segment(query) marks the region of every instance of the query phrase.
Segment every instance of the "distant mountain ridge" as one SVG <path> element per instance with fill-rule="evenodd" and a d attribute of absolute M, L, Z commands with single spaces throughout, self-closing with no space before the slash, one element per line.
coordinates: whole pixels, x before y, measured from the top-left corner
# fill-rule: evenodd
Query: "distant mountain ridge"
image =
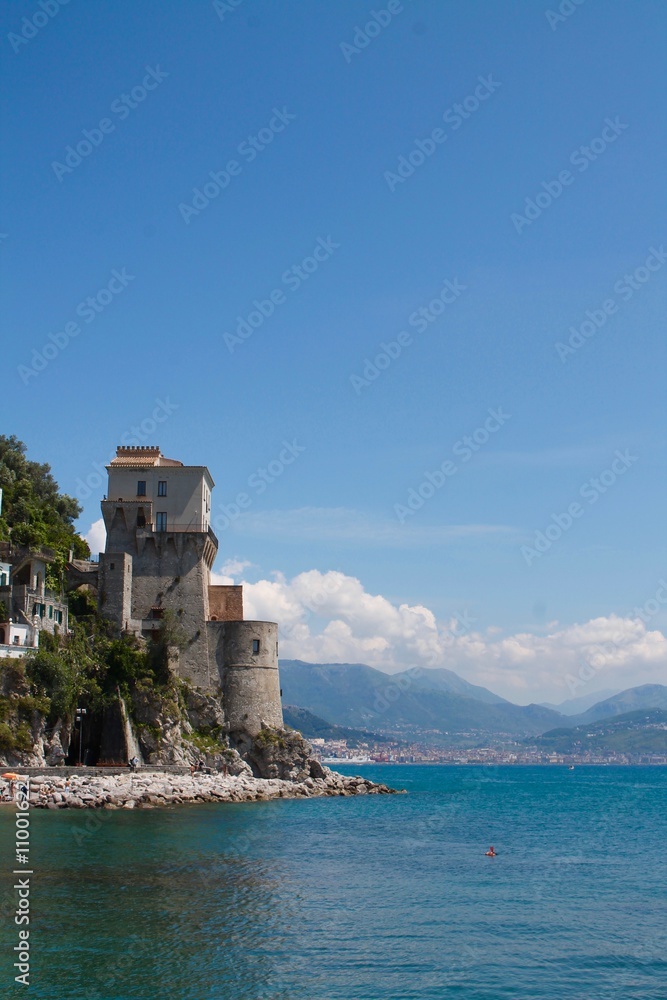
<path fill-rule="evenodd" d="M 297 660 L 283 660 L 280 664 L 284 700 L 291 705 L 297 705 L 336 725 L 380 731 L 396 731 L 407 727 L 444 733 L 478 730 L 516 735 L 536 734 L 563 723 L 564 716 L 539 706 L 516 706 L 485 688 L 469 683 L 447 669 L 413 669 L 390 675 L 363 664 L 313 664 Z"/>
<path fill-rule="evenodd" d="M 548 732 L 537 738 L 536 744 L 546 750 L 565 754 L 587 752 L 598 754 L 618 753 L 667 755 L 667 710 L 656 708 L 649 710 L 643 709 L 617 715 L 573 728 L 561 728 Z"/>
<path fill-rule="evenodd" d="M 601 701 L 609 699 L 619 693 L 616 689 L 613 690 L 609 689 L 600 691 L 588 693 L 575 698 L 571 698 L 559 703 L 540 703 L 543 707 L 551 709 L 567 716 L 582 714 L 587 711 L 594 705 Z"/>
<path fill-rule="evenodd" d="M 338 726 L 328 722 L 305 709 L 286 704 L 283 708 L 283 717 L 286 725 L 300 732 L 306 739 L 321 738 L 328 740 L 346 740 L 348 745 L 371 740 L 378 743 L 387 742 L 390 738 L 380 734 Z"/>
<path fill-rule="evenodd" d="M 592 706 L 589 710 L 569 717 L 568 724 L 572 726 L 585 725 L 598 720 L 645 709 L 662 709 L 667 710 L 667 686 L 656 684 L 646 684 L 625 690 Z"/>
<path fill-rule="evenodd" d="M 442 668 L 415 668 L 390 675 L 363 663 L 309 663 L 299 660 L 280 660 L 280 671 L 285 703 L 305 710 L 333 725 L 359 730 L 400 733 L 404 738 L 410 730 L 430 731 L 434 737 L 476 731 L 513 736 L 535 736 L 557 728 L 570 728 L 641 709 L 667 709 L 667 687 L 662 685 L 645 685 L 623 691 L 591 706 L 588 710 L 575 715 L 566 715 L 542 705 L 517 706 L 483 687 L 469 683 L 452 671 Z"/>

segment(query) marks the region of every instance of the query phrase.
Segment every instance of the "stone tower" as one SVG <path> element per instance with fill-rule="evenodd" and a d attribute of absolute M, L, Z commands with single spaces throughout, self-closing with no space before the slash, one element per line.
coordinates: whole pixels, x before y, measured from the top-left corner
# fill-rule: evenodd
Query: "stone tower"
<path fill-rule="evenodd" d="M 244 621 L 242 586 L 212 586 L 209 576 L 218 550 L 218 541 L 210 526 L 211 494 L 214 484 L 206 466 L 188 466 L 163 456 L 158 447 L 118 447 L 116 456 L 107 467 L 109 478 L 107 494 L 101 505 L 107 533 L 106 552 L 99 557 L 99 610 L 121 630 L 148 638 L 158 629 L 165 611 L 169 608 L 187 639 L 174 667 L 179 676 L 204 691 L 221 696 L 230 732 L 256 734 L 264 725 L 279 727 L 283 725 L 279 683 L 277 625 L 270 622 Z"/>

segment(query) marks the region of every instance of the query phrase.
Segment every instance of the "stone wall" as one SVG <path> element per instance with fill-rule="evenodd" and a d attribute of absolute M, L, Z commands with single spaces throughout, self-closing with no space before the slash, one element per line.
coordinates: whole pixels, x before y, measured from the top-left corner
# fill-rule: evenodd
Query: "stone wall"
<path fill-rule="evenodd" d="M 115 623 L 120 630 L 132 631 L 132 602 L 133 562 L 132 556 L 125 552 L 109 552 L 99 555 L 98 581 L 99 607 L 103 615 Z"/>
<path fill-rule="evenodd" d="M 209 609 L 209 616 L 210 620 L 227 621 L 243 621 L 243 586 L 229 585 L 209 585 L 208 589 Z"/>
<path fill-rule="evenodd" d="M 282 728 L 283 723 L 278 666 L 278 627 L 276 623 L 251 621 L 221 622 L 208 621 L 207 626 L 211 656 L 215 658 L 221 679 L 224 711 L 231 735 L 244 732 L 253 736 L 266 727 Z"/>
<path fill-rule="evenodd" d="M 133 617 L 143 620 L 145 626 L 155 615 L 154 608 L 170 609 L 186 642 L 184 648 L 180 650 L 177 669 L 179 675 L 193 684 L 206 690 L 214 690 L 218 683 L 217 672 L 209 670 L 208 640 L 205 623 L 209 616 L 208 601 L 208 569 L 203 555 L 208 538 L 205 533 L 157 533 L 147 532 L 143 538 L 138 532 L 138 552 L 133 561 Z M 159 628 L 159 619 L 154 623 Z"/>
<path fill-rule="evenodd" d="M 219 680 L 216 668 L 209 669 L 208 639 L 205 623 L 209 616 L 208 599 L 209 568 L 218 549 L 208 532 L 160 532 L 138 528 L 132 517 L 134 504 L 127 504 L 106 513 L 108 535 L 106 553 L 100 556 L 99 590 L 101 612 L 116 622 L 118 627 L 148 635 L 160 628 L 160 619 L 165 609 L 171 611 L 182 635 L 184 644 L 174 665 L 179 675 L 197 687 L 211 692 L 218 690 Z M 122 588 L 117 572 L 123 565 Z M 112 563 L 117 568 L 113 571 L 109 570 Z"/>

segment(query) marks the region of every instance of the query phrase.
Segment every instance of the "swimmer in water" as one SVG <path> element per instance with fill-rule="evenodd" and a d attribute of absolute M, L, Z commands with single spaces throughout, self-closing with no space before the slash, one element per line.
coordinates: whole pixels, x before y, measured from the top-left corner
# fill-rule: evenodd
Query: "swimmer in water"
<path fill-rule="evenodd" d="M 493 845 L 492 844 L 487 852 L 485 852 L 485 856 L 491 857 L 495 857 L 497 856 Z"/>

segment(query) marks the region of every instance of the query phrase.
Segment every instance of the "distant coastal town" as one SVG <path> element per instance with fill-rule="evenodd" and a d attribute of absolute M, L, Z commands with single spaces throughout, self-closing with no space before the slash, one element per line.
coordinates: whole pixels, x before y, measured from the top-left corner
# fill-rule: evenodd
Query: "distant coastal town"
<path fill-rule="evenodd" d="M 371 763 L 429 764 L 558 765 L 667 765 L 667 753 L 599 751 L 586 749 L 570 752 L 547 751 L 543 747 L 511 741 L 485 744 L 467 748 L 435 746 L 427 742 L 416 741 L 410 742 L 354 743 L 350 747 L 347 740 L 328 740 L 313 738 L 309 740 L 315 756 L 328 766 Z"/>

